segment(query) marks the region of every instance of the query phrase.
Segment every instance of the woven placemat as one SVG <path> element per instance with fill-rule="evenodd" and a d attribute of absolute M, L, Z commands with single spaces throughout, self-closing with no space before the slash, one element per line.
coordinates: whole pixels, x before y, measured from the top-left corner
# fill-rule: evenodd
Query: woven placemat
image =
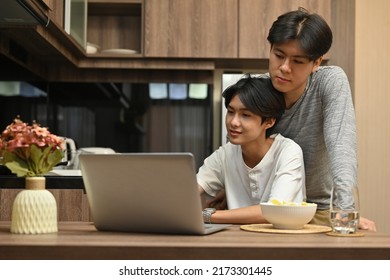
<path fill-rule="evenodd" d="M 365 234 L 361 232 L 357 232 L 348 234 L 345 234 L 330 232 L 325 233 L 330 236 L 341 237 L 363 237 L 364 235 Z"/>
<path fill-rule="evenodd" d="M 294 230 L 286 229 L 278 229 L 274 228 L 272 224 L 250 224 L 248 225 L 243 225 L 239 228 L 246 231 L 256 232 L 269 233 L 278 233 L 299 234 L 304 234 L 319 233 L 323 233 L 331 231 L 331 228 L 326 226 L 317 225 L 311 224 L 307 224 L 301 229 Z"/>

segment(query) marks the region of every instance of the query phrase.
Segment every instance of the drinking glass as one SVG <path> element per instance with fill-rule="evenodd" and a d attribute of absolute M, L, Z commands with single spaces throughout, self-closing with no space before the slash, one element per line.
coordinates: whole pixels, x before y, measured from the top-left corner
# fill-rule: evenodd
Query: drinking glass
<path fill-rule="evenodd" d="M 330 217 L 332 229 L 333 232 L 339 234 L 352 234 L 357 232 L 359 223 L 359 196 L 358 187 L 354 185 L 350 186 L 334 186 L 332 189 L 330 207 Z"/>

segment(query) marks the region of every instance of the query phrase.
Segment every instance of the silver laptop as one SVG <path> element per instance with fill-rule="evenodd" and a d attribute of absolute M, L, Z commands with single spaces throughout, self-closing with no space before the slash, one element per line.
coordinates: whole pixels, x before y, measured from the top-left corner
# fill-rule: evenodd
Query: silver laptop
<path fill-rule="evenodd" d="M 201 199 L 197 188 L 196 173 L 193 155 L 189 153 L 134 153 L 132 154 L 81 154 L 79 158 L 83 180 L 95 227 L 99 230 L 106 231 L 116 231 L 154 233 L 185 234 L 192 234 L 196 235 L 207 234 L 221 230 L 230 225 L 216 224 L 208 225 L 203 222 Z"/>

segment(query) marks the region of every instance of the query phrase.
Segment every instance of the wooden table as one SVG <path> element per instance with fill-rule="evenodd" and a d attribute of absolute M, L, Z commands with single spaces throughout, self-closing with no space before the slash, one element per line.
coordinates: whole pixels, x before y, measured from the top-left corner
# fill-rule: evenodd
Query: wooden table
<path fill-rule="evenodd" d="M 62 260 L 83 259 L 117 259 L 137 259 L 141 260 L 152 259 L 263 259 L 271 260 L 282 259 L 318 259 L 322 260 L 335 259 L 390 259 L 390 235 L 384 235 L 379 233 L 365 232 L 365 237 L 336 237 L 328 236 L 324 233 L 306 234 L 287 234 L 247 232 L 234 225 L 223 231 L 206 236 L 197 236 L 104 232 L 97 231 L 92 223 L 80 222 L 59 222 L 59 232 L 54 234 L 32 235 L 22 235 L 10 233 L 10 222 L 0 222 L 0 259 L 58 259 Z"/>

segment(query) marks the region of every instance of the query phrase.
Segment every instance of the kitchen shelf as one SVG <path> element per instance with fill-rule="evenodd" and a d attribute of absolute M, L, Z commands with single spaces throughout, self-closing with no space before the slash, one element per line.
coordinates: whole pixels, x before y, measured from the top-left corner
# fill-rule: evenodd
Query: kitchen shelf
<path fill-rule="evenodd" d="M 118 57 L 138 55 L 142 53 L 142 20 L 143 0 L 117 0 L 111 1 L 89 0 L 88 3 L 87 30 L 87 42 L 97 46 L 97 53 L 87 53 L 88 56 L 97 57 Z M 105 53 L 104 50 L 118 50 L 118 53 L 113 52 Z M 128 50 L 133 50 L 135 53 L 127 53 Z"/>

